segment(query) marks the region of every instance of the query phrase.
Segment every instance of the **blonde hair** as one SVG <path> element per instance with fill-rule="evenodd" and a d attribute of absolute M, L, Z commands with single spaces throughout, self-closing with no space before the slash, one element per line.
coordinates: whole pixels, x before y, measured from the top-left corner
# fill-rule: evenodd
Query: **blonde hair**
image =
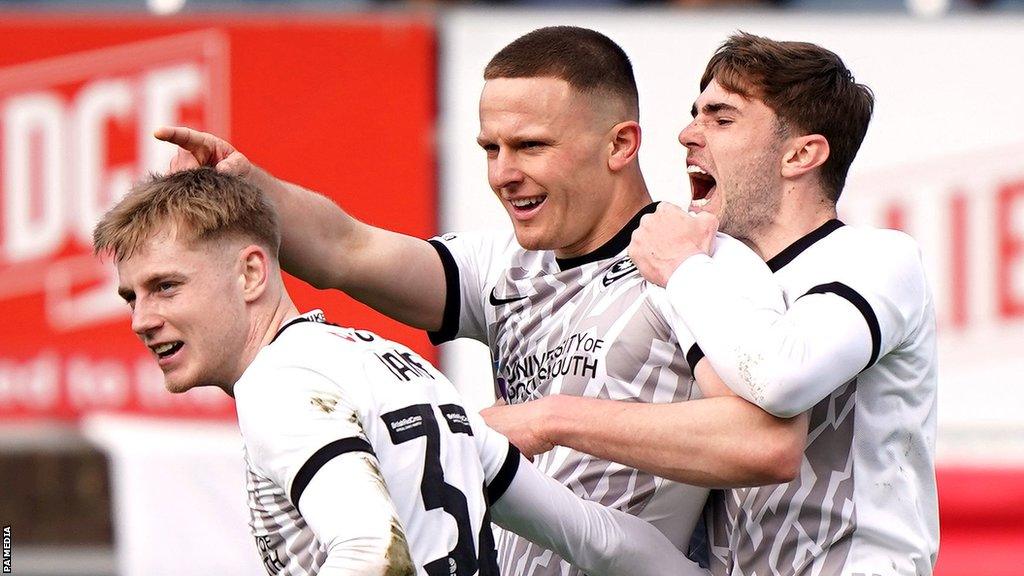
<path fill-rule="evenodd" d="M 170 224 L 175 226 L 179 237 L 187 241 L 208 240 L 233 235 L 239 235 L 251 239 L 265 248 L 276 258 L 281 242 L 276 212 L 270 202 L 259 189 L 238 177 L 218 172 L 211 168 L 198 168 L 150 178 L 135 185 L 130 192 L 105 214 L 93 231 L 93 247 L 96 254 L 111 253 L 116 262 L 132 256 L 147 241 Z"/>

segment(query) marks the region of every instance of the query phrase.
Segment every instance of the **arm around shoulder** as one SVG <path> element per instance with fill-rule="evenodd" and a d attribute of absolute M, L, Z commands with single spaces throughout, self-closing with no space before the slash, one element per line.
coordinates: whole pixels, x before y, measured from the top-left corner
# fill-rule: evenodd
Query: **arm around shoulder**
<path fill-rule="evenodd" d="M 425 240 L 366 224 L 349 215 L 331 199 L 297 185 L 285 182 L 257 169 L 262 175 L 256 177 L 257 181 L 266 182 L 264 188 L 274 201 L 280 216 L 282 239 L 280 258 L 284 270 L 320 289 L 338 289 L 384 314 L 406 324 L 422 329 L 436 329 L 440 327 L 445 299 L 445 281 L 440 259 L 436 252 Z"/>

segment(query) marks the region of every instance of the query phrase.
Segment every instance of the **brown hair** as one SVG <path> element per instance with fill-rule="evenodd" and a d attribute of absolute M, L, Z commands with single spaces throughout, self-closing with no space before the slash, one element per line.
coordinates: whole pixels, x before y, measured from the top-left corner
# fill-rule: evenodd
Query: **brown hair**
<path fill-rule="evenodd" d="M 518 38 L 498 52 L 485 67 L 483 79 L 551 77 L 563 80 L 580 93 L 589 94 L 600 92 L 621 99 L 634 119 L 638 117 L 638 93 L 630 60 L 622 48 L 606 36 L 593 30 L 571 26 L 554 26 L 537 29 Z"/>
<path fill-rule="evenodd" d="M 807 134 L 821 134 L 829 142 L 830 154 L 822 169 L 822 186 L 831 202 L 837 201 L 844 186 L 848 171 L 865 136 L 874 107 L 874 95 L 867 86 L 857 83 L 841 59 L 834 53 L 815 44 L 803 42 L 782 42 L 742 32 L 730 37 L 716 52 L 707 65 L 700 86 L 702 92 L 713 79 L 724 88 L 747 98 L 760 99 L 776 113 L 787 130 L 795 129 Z"/>
<path fill-rule="evenodd" d="M 154 177 L 135 185 L 131 191 L 104 215 L 93 231 L 93 246 L 96 253 L 111 252 L 116 261 L 128 258 L 156 233 L 172 222 L 188 240 L 208 240 L 235 234 L 250 238 L 267 249 L 276 257 L 281 243 L 276 212 L 270 202 L 260 190 L 238 177 L 218 172 L 211 168 L 198 168 Z"/>

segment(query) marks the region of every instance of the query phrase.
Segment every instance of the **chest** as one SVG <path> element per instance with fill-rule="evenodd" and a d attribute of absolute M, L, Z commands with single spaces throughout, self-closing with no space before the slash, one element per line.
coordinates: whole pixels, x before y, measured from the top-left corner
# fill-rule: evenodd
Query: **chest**
<path fill-rule="evenodd" d="M 689 373 L 676 339 L 650 296 L 650 287 L 627 257 L 623 257 L 570 270 L 545 273 L 512 269 L 494 285 L 492 313 L 487 326 L 498 391 L 513 404 L 552 393 L 651 401 L 660 393 L 666 401 L 674 400 L 677 385 L 689 382 Z M 659 387 L 655 382 L 662 378 L 668 383 Z"/>

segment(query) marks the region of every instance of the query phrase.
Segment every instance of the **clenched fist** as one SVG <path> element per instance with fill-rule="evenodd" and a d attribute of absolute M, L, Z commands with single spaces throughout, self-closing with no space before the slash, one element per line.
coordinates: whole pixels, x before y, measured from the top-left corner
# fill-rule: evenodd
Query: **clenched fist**
<path fill-rule="evenodd" d="M 712 213 L 702 212 L 694 215 L 675 205 L 663 201 L 658 206 L 655 212 L 642 217 L 639 227 L 634 231 L 628 250 L 628 255 L 646 280 L 664 288 L 673 273 L 683 261 L 693 255 L 702 253 L 710 255 L 713 240 L 718 228 L 718 220 Z"/>

